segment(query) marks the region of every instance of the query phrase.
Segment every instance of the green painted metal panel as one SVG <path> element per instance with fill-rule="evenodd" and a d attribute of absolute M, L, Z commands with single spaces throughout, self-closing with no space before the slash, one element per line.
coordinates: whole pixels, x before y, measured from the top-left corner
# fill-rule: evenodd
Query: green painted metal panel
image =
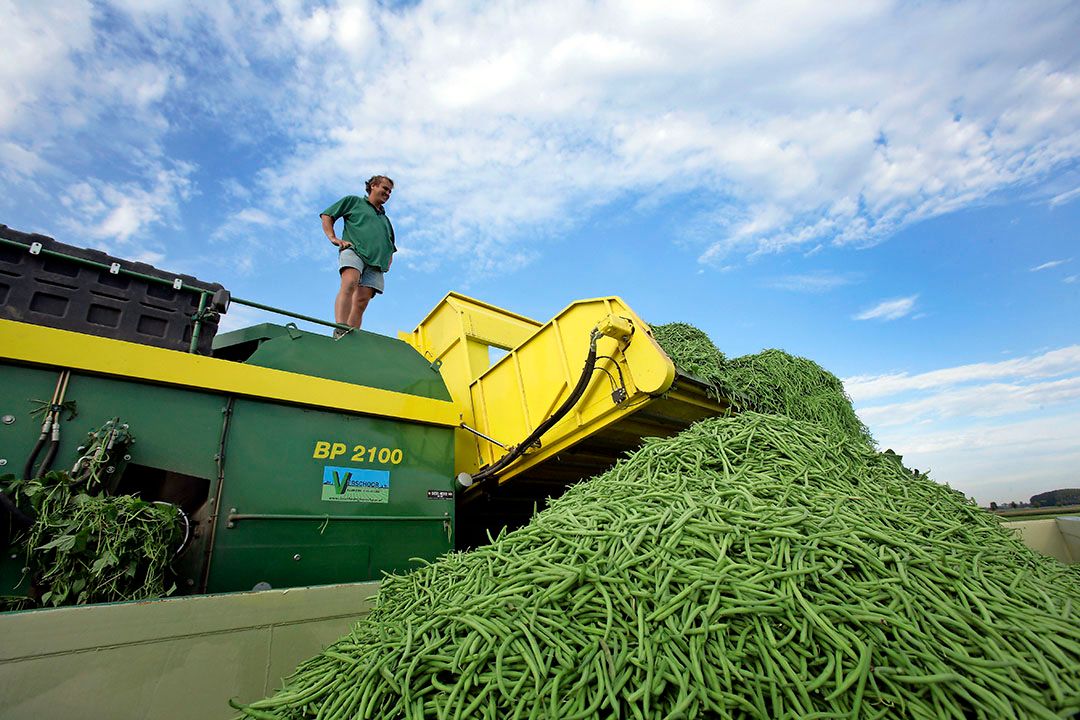
<path fill-rule="evenodd" d="M 72 440 L 81 443 L 85 438 L 85 433 L 98 428 L 109 418 L 116 416 L 129 425 L 135 441 L 130 450 L 134 463 L 207 479 L 216 478 L 215 456 L 218 450 L 225 399 L 219 395 L 191 390 L 109 378 L 73 375 L 66 396 L 77 402 L 79 415 L 70 425 L 74 431 Z"/>
<path fill-rule="evenodd" d="M 351 624 L 371 611 L 377 583 L 358 584 L 98 605 L 0 614 L 0 694 L 0 716 L 7 720 L 64 718 L 68 720 L 178 720 L 182 718 L 225 719 L 237 716 L 227 703 L 231 697 L 247 703 L 273 693 L 297 665 L 349 631 Z"/>
<path fill-rule="evenodd" d="M 397 339 L 362 331 L 355 331 L 337 340 L 327 336 L 270 324 L 264 324 L 220 336 L 215 341 L 215 354 L 228 356 L 227 348 L 256 343 L 258 348 L 244 362 L 250 364 L 331 379 L 424 397 L 450 401 L 451 397 L 438 371 L 411 346 Z"/>
<path fill-rule="evenodd" d="M 21 477 L 24 464 L 41 432 L 42 415 L 31 415 L 43 402 L 47 405 L 55 390 L 59 376 L 58 370 L 11 365 L 0 365 L 0 417 L 9 416 L 10 422 L 0 422 L 0 470 L 0 475 L 11 473 Z"/>
<path fill-rule="evenodd" d="M 145 477 L 189 487 L 197 478 L 202 508 L 191 507 L 196 533 L 191 547 L 176 563 L 182 592 L 249 590 L 262 581 L 278 587 L 378 579 L 385 572 L 412 568 L 411 558 L 434 558 L 453 548 L 453 430 L 445 427 L 298 407 L 189 389 L 85 374 L 72 374 L 65 399 L 76 404 L 78 416 L 63 421 L 62 441 L 53 469 L 70 469 L 87 434 L 115 416 L 129 425 L 135 440 L 130 450 L 132 464 L 124 480 Z M 339 340 L 278 326 L 258 347 L 251 361 L 268 367 L 352 381 L 374 387 L 443 400 L 451 399 L 439 374 L 406 343 L 365 332 Z M 40 421 L 29 418 L 32 400 L 49 401 L 60 372 L 8 363 L 0 366 L 0 412 L 17 416 L 13 425 L 0 425 L 0 457 L 9 459 L 6 468 L 19 473 L 40 431 Z M 12 567 L 0 574 L 11 581 Z"/>
<path fill-rule="evenodd" d="M 75 403 L 76 415 L 72 419 L 67 411 L 62 414 L 61 443 L 52 469 L 69 469 L 77 457 L 77 447 L 85 441 L 87 433 L 97 429 L 112 417 L 119 417 L 130 426 L 135 442 L 130 449 L 134 463 L 208 479 L 216 477 L 215 461 L 222 420 L 223 398 L 214 394 L 72 373 L 64 399 Z M 21 475 L 24 463 L 40 433 L 41 417 L 31 418 L 30 411 L 38 401 L 49 402 L 60 371 L 7 364 L 0 366 L 0 415 L 13 414 L 16 422 L 9 425 L 0 424 L 0 457 L 8 460 L 2 471 Z"/>
<path fill-rule="evenodd" d="M 73 373 L 64 396 L 64 401 L 74 403 L 76 414 L 73 419 L 66 410 L 62 415 L 60 444 L 51 470 L 69 470 L 78 456 L 78 447 L 86 441 L 88 432 L 97 429 L 113 416 L 129 425 L 135 441 L 128 450 L 134 465 L 203 479 L 209 498 L 216 493 L 217 469 L 215 457 L 219 452 L 225 398 L 219 395 L 185 389 Z M 0 474 L 11 473 L 21 477 L 25 462 L 40 434 L 41 417 L 30 417 L 30 410 L 42 400 L 47 403 L 52 396 L 60 371 L 5 363 L 0 366 L 0 415 L 11 414 L 16 422 L 0 425 L 0 458 L 8 459 Z M 182 591 L 198 590 L 208 533 L 199 532 L 184 555 L 176 564 Z M 8 591 L 21 580 L 21 560 L 9 560 L 0 566 L 0 585 Z M 130 482 L 129 489 L 153 500 L 155 488 L 144 488 L 139 484 L 145 471 L 129 466 L 125 480 Z M 20 584 L 15 590 L 20 594 L 26 589 Z M 196 494 L 196 503 L 204 499 Z"/>
<path fill-rule="evenodd" d="M 384 571 L 402 570 L 415 566 L 410 557 L 434 558 L 453 548 L 453 438 L 451 429 L 392 420 L 322 411 L 242 399 L 235 402 L 228 435 L 222 492 L 207 591 L 247 590 L 264 581 L 275 587 L 291 578 L 303 578 L 305 582 L 341 582 L 378 579 Z"/>

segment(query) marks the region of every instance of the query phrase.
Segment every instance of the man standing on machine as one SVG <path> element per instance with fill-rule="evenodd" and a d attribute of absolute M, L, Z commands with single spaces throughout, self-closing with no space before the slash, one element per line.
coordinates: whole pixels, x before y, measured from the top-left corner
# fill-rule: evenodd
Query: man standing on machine
<path fill-rule="evenodd" d="M 345 196 L 322 212 L 320 216 L 325 236 L 338 248 L 340 287 L 335 302 L 335 322 L 360 329 L 364 311 L 375 294 L 382 294 L 384 287 L 384 273 L 389 271 L 396 248 L 394 230 L 383 208 L 394 188 L 394 182 L 386 176 L 375 175 L 365 183 L 366 197 L 351 195 Z M 341 240 L 335 235 L 334 223 L 340 218 L 344 218 L 344 226 Z M 334 337 L 338 338 L 347 331 L 335 328 Z"/>

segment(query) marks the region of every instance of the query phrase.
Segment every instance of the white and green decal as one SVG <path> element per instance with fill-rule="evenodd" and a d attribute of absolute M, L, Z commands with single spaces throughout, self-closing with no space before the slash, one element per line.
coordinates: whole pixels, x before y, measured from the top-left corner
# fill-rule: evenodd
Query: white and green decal
<path fill-rule="evenodd" d="M 322 486 L 322 500 L 340 502 L 389 503 L 390 471 L 328 466 L 324 466 Z"/>

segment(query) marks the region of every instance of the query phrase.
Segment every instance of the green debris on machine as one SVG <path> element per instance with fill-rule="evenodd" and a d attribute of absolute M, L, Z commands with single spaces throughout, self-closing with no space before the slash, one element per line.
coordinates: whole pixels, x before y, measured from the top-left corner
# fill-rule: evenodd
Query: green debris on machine
<path fill-rule="evenodd" d="M 302 665 L 280 693 L 244 709 L 251 717 L 528 717 L 535 712 L 548 717 L 1054 717 L 1080 709 L 1080 580 L 1064 566 L 1032 551 L 960 494 L 907 470 L 895 459 L 823 426 L 777 415 L 747 414 L 708 419 L 671 438 L 652 440 L 604 474 L 572 488 L 526 526 L 470 553 L 450 555 L 415 572 L 385 580 L 376 609 L 340 641 Z"/>
<path fill-rule="evenodd" d="M 94 494 L 85 483 L 63 472 L 50 472 L 42 477 L 27 481 L 17 480 L 12 474 L 0 478 L 0 488 L 35 520 L 30 527 L 15 533 L 8 551 L 17 554 L 26 568 L 17 589 L 24 592 L 16 596 L 0 597 L 0 610 L 148 599 L 170 595 L 176 588 L 169 579 L 169 563 L 185 538 L 177 507 L 164 503 L 151 503 L 130 495 L 108 496 Z"/>

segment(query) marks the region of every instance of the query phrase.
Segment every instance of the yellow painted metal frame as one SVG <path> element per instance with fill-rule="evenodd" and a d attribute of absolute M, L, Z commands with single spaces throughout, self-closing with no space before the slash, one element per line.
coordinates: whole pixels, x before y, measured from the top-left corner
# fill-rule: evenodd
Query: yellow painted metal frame
<path fill-rule="evenodd" d="M 617 382 L 620 375 L 625 380 L 628 398 L 618 405 L 611 398 L 612 386 L 602 371 L 595 371 L 585 393 L 575 407 L 543 436 L 541 449 L 529 453 L 500 476 L 499 482 L 506 482 L 609 425 L 639 410 L 643 403 L 669 389 L 676 375 L 674 365 L 652 338 L 648 325 L 617 296 L 574 302 L 470 384 L 470 394 L 478 429 L 510 442 L 519 442 L 564 402 L 576 383 L 588 356 L 590 332 L 612 315 L 629 320 L 635 332 L 628 342 L 612 337 L 600 337 L 597 346 L 597 367 L 608 371 Z M 495 462 L 504 451 L 482 441 L 479 445 L 480 466 Z"/>
<path fill-rule="evenodd" d="M 0 358 L 32 364 L 62 367 L 97 374 L 335 410 L 443 426 L 458 426 L 461 412 L 455 403 L 251 365 L 8 320 L 0 320 Z"/>
<path fill-rule="evenodd" d="M 574 388 L 588 355 L 590 334 L 597 326 L 610 333 L 598 339 L 598 367 L 607 371 L 616 383 L 620 377 L 625 381 L 628 398 L 618 405 L 612 400 L 610 380 L 598 369 L 578 404 L 543 436 L 541 449 L 529 453 L 501 474 L 499 481 L 504 483 L 602 429 L 641 409 L 642 404 L 669 391 L 677 374 L 674 365 L 652 337 L 648 325 L 617 296 L 573 302 L 546 325 L 451 292 L 412 333 L 403 333 L 399 336 L 434 361 L 442 362 L 442 374 L 453 397 L 462 407 L 462 417 L 468 425 L 507 445 L 521 441 L 560 406 Z M 457 438 L 456 471 L 473 473 L 503 456 L 506 451 L 482 438 L 460 431 Z M 488 345 L 509 349 L 508 354 L 488 368 Z M 633 335 L 625 339 L 614 329 L 632 327 Z"/>
<path fill-rule="evenodd" d="M 453 399 L 461 411 L 461 421 L 473 428 L 476 424 L 469 391 L 469 385 L 489 368 L 491 347 L 508 350 L 521 344 L 543 326 L 537 321 L 455 292 L 449 292 L 428 314 L 412 332 L 399 332 L 399 338 L 409 344 L 430 361 L 439 365 L 440 373 Z M 478 459 L 477 438 L 460 429 L 455 435 L 455 471 L 476 471 Z"/>

